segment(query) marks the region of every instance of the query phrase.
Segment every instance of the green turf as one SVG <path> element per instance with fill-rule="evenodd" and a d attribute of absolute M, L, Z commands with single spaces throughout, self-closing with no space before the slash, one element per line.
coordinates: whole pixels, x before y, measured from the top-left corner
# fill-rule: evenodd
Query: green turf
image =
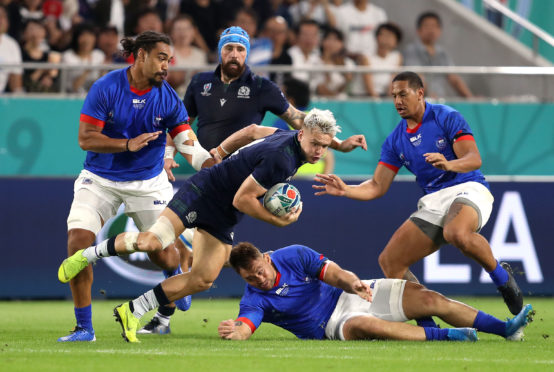
<path fill-rule="evenodd" d="M 525 342 L 508 342 L 498 337 L 481 333 L 479 343 L 371 341 L 342 342 L 336 341 L 300 341 L 287 332 L 264 323 L 249 341 L 220 341 L 217 336 L 217 326 L 220 320 L 236 317 L 238 300 L 193 300 L 192 309 L 185 313 L 177 312 L 172 321 L 172 334 L 164 336 L 142 335 L 140 344 L 126 344 L 120 336 L 120 326 L 112 320 L 112 307 L 119 303 L 113 300 L 93 302 L 93 317 L 97 338 L 96 343 L 57 343 L 56 339 L 73 327 L 73 304 L 67 301 L 49 302 L 0 302 L 0 371 L 103 371 L 107 372 L 164 371 L 311 371 L 449 371 L 516 371 L 521 372 L 554 370 L 554 299 L 532 298 L 528 300 L 536 310 L 535 321 L 527 328 Z M 462 301 L 502 318 L 509 316 L 500 298 L 463 298 Z M 151 318 L 148 313 L 144 319 Z"/>

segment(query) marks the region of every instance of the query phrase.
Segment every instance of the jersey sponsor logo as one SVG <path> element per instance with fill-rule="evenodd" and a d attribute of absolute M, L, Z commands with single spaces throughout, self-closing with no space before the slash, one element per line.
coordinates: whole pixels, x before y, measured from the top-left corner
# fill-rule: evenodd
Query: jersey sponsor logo
<path fill-rule="evenodd" d="M 220 99 L 220 104 L 222 108 L 223 106 L 226 102 L 226 99 L 222 99 L 224 98 Z"/>
<path fill-rule="evenodd" d="M 447 143 L 445 139 L 441 137 L 436 140 L 435 144 L 438 150 L 442 150 L 446 148 Z"/>
<path fill-rule="evenodd" d="M 418 146 L 421 144 L 422 140 L 422 135 L 420 132 L 417 136 L 412 137 L 411 136 L 409 140 L 413 144 L 411 145 Z"/>
<path fill-rule="evenodd" d="M 286 296 L 288 293 L 290 288 L 287 283 L 284 283 L 282 286 L 277 289 L 275 293 L 280 296 Z"/>
<path fill-rule="evenodd" d="M 94 182 L 89 178 L 85 178 L 82 180 L 82 184 L 86 185 L 91 184 Z"/>
<path fill-rule="evenodd" d="M 241 86 L 238 91 L 237 99 L 238 98 L 246 98 L 246 99 L 250 98 L 250 88 L 247 86 Z"/>
<path fill-rule="evenodd" d="M 145 106 L 146 100 L 147 99 L 136 99 L 136 98 L 132 100 L 133 104 L 133 107 L 137 109 L 140 109 Z"/>
<path fill-rule="evenodd" d="M 155 205 L 163 205 L 167 204 L 167 201 L 163 200 L 154 200 L 153 203 Z"/>
<path fill-rule="evenodd" d="M 210 83 L 205 83 L 203 87 L 203 92 L 201 92 L 201 95 L 204 96 L 209 96 L 212 94 L 208 92 L 210 91 L 212 84 Z"/>
<path fill-rule="evenodd" d="M 188 213 L 186 217 L 187 221 L 192 224 L 197 218 L 197 212 L 193 211 L 192 211 Z"/>

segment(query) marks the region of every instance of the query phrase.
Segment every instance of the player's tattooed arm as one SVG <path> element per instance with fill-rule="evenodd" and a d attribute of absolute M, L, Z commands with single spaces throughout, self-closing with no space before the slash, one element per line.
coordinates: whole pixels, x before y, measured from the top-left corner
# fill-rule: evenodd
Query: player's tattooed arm
<path fill-rule="evenodd" d="M 295 129 L 300 129 L 303 123 L 306 113 L 303 112 L 297 109 L 292 105 L 290 104 L 288 108 L 288 109 L 279 117 L 285 121 Z"/>
<path fill-rule="evenodd" d="M 221 338 L 231 340 L 246 340 L 253 334 L 249 326 L 243 322 L 239 320 L 235 320 L 229 319 L 221 322 L 218 328 L 218 332 Z"/>

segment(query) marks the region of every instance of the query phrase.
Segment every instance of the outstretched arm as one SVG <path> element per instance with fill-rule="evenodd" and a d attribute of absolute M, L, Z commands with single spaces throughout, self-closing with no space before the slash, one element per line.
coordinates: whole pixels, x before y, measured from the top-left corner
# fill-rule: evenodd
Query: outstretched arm
<path fill-rule="evenodd" d="M 218 156 L 222 159 L 231 154 L 240 148 L 256 140 L 273 134 L 278 128 L 268 127 L 252 124 L 234 133 L 225 139 L 217 148 L 210 151 L 214 156 Z"/>
<path fill-rule="evenodd" d="M 282 114 L 278 116 L 282 119 L 295 129 L 300 129 L 303 123 L 306 113 L 297 109 L 289 102 L 289 105 L 288 109 Z"/>
<path fill-rule="evenodd" d="M 219 334 L 222 339 L 233 340 L 244 340 L 249 339 L 252 334 L 250 327 L 246 324 L 239 320 L 228 319 L 220 322 L 218 329 Z"/>
<path fill-rule="evenodd" d="M 314 180 L 321 183 L 323 185 L 312 185 L 313 188 L 320 191 L 316 192 L 315 195 L 325 195 L 344 196 L 353 199 L 366 201 L 378 198 L 384 195 L 388 190 L 396 174 L 397 173 L 381 164 L 378 164 L 372 179 L 367 180 L 358 185 L 348 185 L 339 177 L 333 174 L 317 174 Z"/>
<path fill-rule="evenodd" d="M 330 285 L 341 289 L 348 293 L 359 295 L 362 298 L 370 302 L 372 301 L 372 292 L 368 285 L 361 281 L 353 272 L 342 269 L 339 265 L 333 262 L 328 262 L 322 281 Z"/>
<path fill-rule="evenodd" d="M 195 134 L 190 125 L 182 123 L 184 124 L 178 126 L 170 132 L 170 135 L 176 148 L 181 154 L 192 166 L 197 171 L 205 167 L 210 167 L 215 165 L 216 161 L 210 154 L 210 153 L 201 146 Z"/>

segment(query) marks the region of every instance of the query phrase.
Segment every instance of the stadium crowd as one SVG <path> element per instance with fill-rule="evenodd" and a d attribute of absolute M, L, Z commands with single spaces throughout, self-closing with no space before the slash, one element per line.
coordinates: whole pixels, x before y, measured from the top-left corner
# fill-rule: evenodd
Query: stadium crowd
<path fill-rule="evenodd" d="M 0 0 L 0 63 L 18 64 L 22 62 L 47 62 L 81 66 L 133 62 L 121 56 L 119 41 L 123 36 L 132 36 L 147 30 L 168 33 L 174 44 L 174 66 L 198 67 L 197 71 L 172 71 L 167 81 L 182 95 L 195 72 L 202 70 L 207 63 L 216 63 L 218 35 L 229 25 L 238 25 L 249 33 L 251 40 L 251 51 L 248 62 L 250 66 L 271 65 L 289 65 L 302 68 L 314 66 L 355 66 L 400 67 L 406 59 L 398 48 L 402 38 L 402 29 L 409 33 L 416 26 L 419 40 L 403 48 L 411 65 L 446 65 L 453 64 L 446 50 L 436 43 L 440 37 L 442 25 L 438 14 L 429 11 L 414 18 L 414 25 L 397 25 L 389 20 L 385 11 L 367 0 L 97 0 Z M 97 69 L 70 69 L 66 79 L 62 79 L 60 70 L 11 68 L 0 70 L 0 92 L 55 92 L 84 93 L 103 72 Z M 391 77 L 389 73 L 355 74 L 335 72 L 319 73 L 295 71 L 293 77 L 308 84 L 313 94 L 332 98 L 389 96 Z M 428 91 L 433 95 L 439 96 L 443 90 L 441 85 L 450 84 L 460 96 L 471 97 L 471 92 L 459 77 L 449 75 L 440 81 L 429 81 Z M 281 86 L 288 74 L 271 73 L 270 78 Z"/>

